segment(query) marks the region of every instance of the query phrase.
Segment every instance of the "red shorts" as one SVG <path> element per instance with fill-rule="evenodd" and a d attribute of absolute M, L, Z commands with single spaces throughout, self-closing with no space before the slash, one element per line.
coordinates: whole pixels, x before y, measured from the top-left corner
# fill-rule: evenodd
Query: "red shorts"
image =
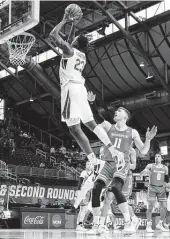
<path fill-rule="evenodd" d="M 148 190 L 148 201 L 155 201 L 157 198 L 158 202 L 163 201 L 167 202 L 165 201 L 167 201 L 166 190 L 164 186 L 159 186 L 161 187 L 153 185 L 149 185 Z"/>
<path fill-rule="evenodd" d="M 125 162 L 125 165 L 119 169 L 120 168 L 116 167 L 116 171 L 114 173 L 114 177 L 113 175 L 114 179 L 116 177 L 121 178 L 125 183 L 130 167 L 130 163 L 129 162 Z"/>

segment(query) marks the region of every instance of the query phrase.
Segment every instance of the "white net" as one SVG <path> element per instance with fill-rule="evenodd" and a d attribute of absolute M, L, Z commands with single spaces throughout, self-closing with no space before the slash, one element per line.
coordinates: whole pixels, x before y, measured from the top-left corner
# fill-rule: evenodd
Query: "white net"
<path fill-rule="evenodd" d="M 33 45 L 36 39 L 32 34 L 24 32 L 25 33 L 23 33 L 12 38 L 7 41 L 8 48 L 9 52 L 9 59 L 12 64 L 18 66 L 25 64 L 25 60 L 26 56 L 30 49 Z"/>

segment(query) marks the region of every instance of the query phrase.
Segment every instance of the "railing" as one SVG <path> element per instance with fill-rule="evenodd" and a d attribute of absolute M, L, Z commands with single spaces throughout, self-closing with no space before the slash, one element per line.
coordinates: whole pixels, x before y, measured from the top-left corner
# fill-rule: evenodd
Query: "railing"
<path fill-rule="evenodd" d="M 11 173 L 11 174 L 19 176 L 33 176 L 49 178 L 55 178 L 59 179 L 63 178 L 73 180 L 77 180 L 79 176 L 79 175 L 76 170 L 72 170 L 74 169 L 69 167 L 64 163 L 62 161 L 58 166 L 57 168 L 49 169 L 40 168 L 36 167 L 32 167 L 17 165 L 19 166 L 12 165 L 8 165 L 9 170 Z"/>
<path fill-rule="evenodd" d="M 54 156 L 50 156 L 50 163 L 52 163 L 54 167 L 56 167 L 60 165 L 56 162 L 56 158 Z"/>
<path fill-rule="evenodd" d="M 6 163 L 0 160 L 0 177 L 4 179 L 15 181 L 17 181 L 17 177 L 15 173 L 9 172 L 8 165 L 7 167 Z"/>
<path fill-rule="evenodd" d="M 80 171 L 72 167 L 71 168 L 76 174 L 80 175 L 82 170 Z"/>
<path fill-rule="evenodd" d="M 18 126 L 20 126 L 22 130 L 22 127 L 24 131 L 31 133 L 35 133 L 36 135 L 36 136 L 40 142 L 45 142 L 51 146 L 51 145 L 55 145 L 57 143 L 58 145 L 59 141 L 62 145 L 64 141 L 59 138 L 47 132 L 42 130 L 35 126 L 30 124 L 27 122 L 23 120 L 18 117 L 14 117 L 14 119 L 18 122 Z"/>
<path fill-rule="evenodd" d="M 36 151 L 36 155 L 39 155 L 45 158 L 46 161 L 47 153 L 37 148 Z"/>
<path fill-rule="evenodd" d="M 4 162 L 0 160 L 0 177 L 2 178 L 6 178 L 8 173 L 8 168 L 5 162 Z"/>
<path fill-rule="evenodd" d="M 66 166 L 66 173 L 68 177 L 68 178 L 73 177 L 74 177 L 75 180 L 79 180 L 78 179 L 80 175 L 80 173 L 72 167 L 70 167 Z"/>
<path fill-rule="evenodd" d="M 7 176 L 6 179 L 9 180 L 16 181 L 17 183 L 17 175 L 12 173 L 7 172 Z"/>

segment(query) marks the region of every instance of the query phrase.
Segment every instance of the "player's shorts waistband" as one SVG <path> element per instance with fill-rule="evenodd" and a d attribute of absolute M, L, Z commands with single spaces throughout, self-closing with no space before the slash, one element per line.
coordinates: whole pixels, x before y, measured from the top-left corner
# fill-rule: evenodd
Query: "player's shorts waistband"
<path fill-rule="evenodd" d="M 150 186 L 159 187 L 163 187 L 165 185 L 154 185 L 150 184 Z"/>
<path fill-rule="evenodd" d="M 60 86 L 64 88 L 64 86 L 68 85 L 69 83 L 81 85 L 85 85 L 84 84 L 83 82 L 78 82 L 73 80 L 69 80 L 68 82 L 64 84 L 60 83 Z"/>

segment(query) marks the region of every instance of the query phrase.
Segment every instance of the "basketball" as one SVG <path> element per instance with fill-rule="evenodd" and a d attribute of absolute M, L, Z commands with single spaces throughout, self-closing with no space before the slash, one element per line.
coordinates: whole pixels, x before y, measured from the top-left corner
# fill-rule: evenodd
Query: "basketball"
<path fill-rule="evenodd" d="M 77 21 L 80 21 L 83 15 L 81 8 L 76 4 L 70 4 L 70 6 L 69 4 L 65 10 L 65 15 L 70 17 L 71 18 L 72 18 Z"/>

